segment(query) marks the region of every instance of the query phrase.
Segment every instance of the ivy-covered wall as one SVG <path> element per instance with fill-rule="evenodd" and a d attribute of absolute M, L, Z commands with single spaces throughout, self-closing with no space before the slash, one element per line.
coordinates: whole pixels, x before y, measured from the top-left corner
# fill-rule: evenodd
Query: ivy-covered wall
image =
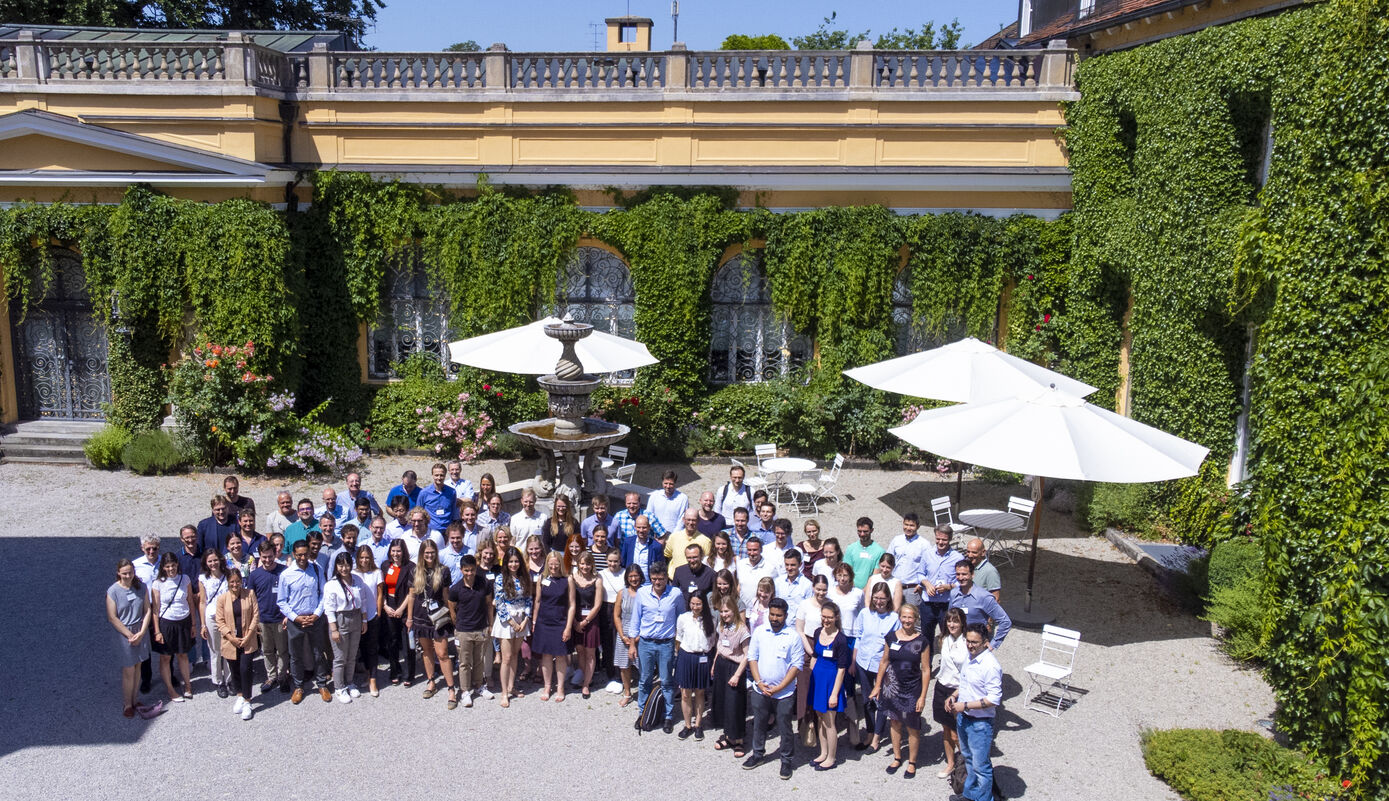
<path fill-rule="evenodd" d="M 1247 525 L 1264 543 L 1267 674 L 1279 702 L 1278 723 L 1297 743 L 1328 759 L 1360 798 L 1389 797 L 1389 523 L 1389 173 L 1389 50 L 1389 4 L 1382 0 L 1333 0 L 1268 18 L 1252 19 L 1089 60 L 1077 72 L 1082 99 L 1068 109 L 1076 236 L 1059 344 L 1075 374 L 1102 387 L 1115 379 L 1124 310 L 1132 302 L 1132 413 L 1136 418 L 1209 445 L 1212 470 L 1179 484 L 1167 510 L 1186 535 L 1228 536 L 1232 515 L 1212 513 L 1227 493 L 1210 491 L 1231 451 L 1247 326 L 1254 326 L 1257 347 L 1252 376 L 1250 477 L 1235 507 L 1252 510 Z"/>

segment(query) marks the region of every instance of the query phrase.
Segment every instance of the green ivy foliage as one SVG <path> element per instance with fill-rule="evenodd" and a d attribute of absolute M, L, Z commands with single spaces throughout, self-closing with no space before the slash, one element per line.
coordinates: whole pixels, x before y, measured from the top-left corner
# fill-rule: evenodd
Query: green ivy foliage
<path fill-rule="evenodd" d="M 1209 445 L 1217 467 L 1230 454 L 1246 324 L 1256 324 L 1248 498 L 1223 511 L 1214 468 L 1166 493 L 1170 516 L 1224 537 L 1246 508 L 1265 555 L 1262 614 L 1267 673 L 1279 701 L 1279 727 L 1349 780 L 1356 798 L 1382 797 L 1389 780 L 1389 558 L 1389 359 L 1389 184 L 1384 154 L 1389 150 L 1389 56 L 1382 44 L 1389 31 L 1389 1 L 1332 0 L 1272 17 L 1252 19 L 1086 61 L 1077 73 L 1083 99 L 1067 110 L 1077 231 L 1068 314 L 1087 330 L 1064 330 L 1059 340 L 1085 380 L 1111 374 L 1123 309 L 1132 300 L 1133 416 Z M 1266 120 L 1274 141 L 1264 186 L 1257 185 Z"/>

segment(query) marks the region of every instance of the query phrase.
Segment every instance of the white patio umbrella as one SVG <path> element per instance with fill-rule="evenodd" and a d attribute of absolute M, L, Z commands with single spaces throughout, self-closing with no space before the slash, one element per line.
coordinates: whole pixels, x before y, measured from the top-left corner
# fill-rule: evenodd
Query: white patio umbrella
<path fill-rule="evenodd" d="M 946 457 L 997 469 L 1035 475 L 1044 489 L 1045 477 L 1118 483 L 1138 483 L 1194 476 L 1209 449 L 1096 406 L 1053 386 L 1019 397 L 983 403 L 969 403 L 921 412 L 912 422 L 889 430 L 907 443 Z M 1032 600 L 1038 535 L 1043 506 L 1040 502 L 1033 513 L 1025 611 L 1039 623 L 1041 615 L 1032 615 Z"/>
<path fill-rule="evenodd" d="M 843 371 L 845 375 L 876 389 L 910 396 L 961 403 L 1014 398 L 1054 385 L 1063 391 L 1078 397 L 1084 397 L 1096 391 L 1094 387 L 1012 355 L 975 338 L 968 337 L 943 346 Z M 958 471 L 955 504 L 961 504 L 963 471 Z"/>
<path fill-rule="evenodd" d="M 561 342 L 546 335 L 544 330 L 547 325 L 557 325 L 563 321 L 552 316 L 525 325 L 450 343 L 449 348 L 451 361 L 482 369 L 518 374 L 543 375 L 554 372 L 563 347 Z M 658 363 L 644 344 L 595 329 L 589 336 L 575 343 L 575 351 L 585 371 L 592 374 L 617 372 Z"/>
<path fill-rule="evenodd" d="M 940 347 L 847 370 L 844 374 L 873 388 L 910 396 L 953 402 L 977 402 L 1011 398 L 1053 385 L 1062 391 L 1082 398 L 1096 391 L 1094 387 L 1004 352 L 975 338 L 966 338 Z"/>

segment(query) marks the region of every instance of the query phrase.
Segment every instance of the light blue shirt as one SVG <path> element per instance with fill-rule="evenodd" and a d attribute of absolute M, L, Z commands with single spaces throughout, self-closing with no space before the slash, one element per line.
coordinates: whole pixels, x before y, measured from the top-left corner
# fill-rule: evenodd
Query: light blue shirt
<path fill-rule="evenodd" d="M 769 623 L 760 627 L 752 633 L 749 660 L 756 661 L 761 682 L 771 686 L 777 685 L 793 670 L 801 670 L 805 661 L 804 641 L 791 624 L 788 616 L 788 623 L 775 632 Z M 796 692 L 796 681 L 794 680 L 773 696 L 778 699 L 786 698 Z M 761 692 L 757 685 L 752 684 L 754 692 Z"/>
<path fill-rule="evenodd" d="M 962 593 L 958 587 L 950 592 L 950 607 L 964 609 L 968 624 L 981 624 L 991 621 L 995 624 L 991 645 L 993 649 L 999 648 L 1011 628 L 1011 619 L 989 592 L 974 583 L 968 593 Z"/>
<path fill-rule="evenodd" d="M 369 501 L 372 516 L 381 515 L 382 510 L 373 493 L 366 490 L 362 490 L 355 496 L 352 495 L 350 490 L 344 490 L 339 496 L 339 502 L 348 508 L 353 509 L 355 515 L 355 503 L 358 498 L 365 498 Z"/>
<path fill-rule="evenodd" d="M 490 515 L 490 510 L 485 508 L 479 512 L 478 519 L 478 525 L 480 529 L 491 535 L 500 527 L 509 525 L 511 514 L 501 510 L 495 519 Z"/>
<path fill-rule="evenodd" d="M 355 513 L 352 508 L 337 501 L 331 509 L 324 505 L 317 506 L 315 510 L 315 519 L 321 518 L 325 514 L 330 514 L 334 517 L 337 529 L 340 529 L 342 526 L 355 520 Z"/>
<path fill-rule="evenodd" d="M 441 564 L 448 568 L 450 572 L 450 576 L 456 576 L 460 575 L 459 568 L 459 563 L 463 555 L 467 552 L 466 547 L 464 550 L 455 552 L 451 546 L 447 546 L 439 551 L 439 559 Z"/>
<path fill-rule="evenodd" d="M 926 572 L 928 565 L 928 558 L 934 548 L 934 541 L 928 543 L 926 538 L 919 534 L 909 539 L 903 534 L 896 536 L 891 542 L 888 552 L 892 553 L 896 561 L 894 575 L 900 579 L 906 588 L 914 588 L 919 584 Z"/>
<path fill-rule="evenodd" d="M 601 525 L 608 533 L 607 541 L 610 545 L 614 543 L 613 531 L 614 529 L 614 520 L 612 516 L 605 514 L 603 519 L 599 520 L 596 515 L 590 515 L 581 522 L 580 532 L 586 542 L 591 545 L 593 541 L 593 530 Z"/>
<path fill-rule="evenodd" d="M 956 584 L 955 571 L 955 565 L 966 557 L 952 549 L 948 549 L 944 555 L 939 554 L 936 550 L 932 549 L 927 556 L 927 567 L 923 578 L 930 584 L 946 584 L 951 585 L 951 590 L 944 591 L 937 595 L 927 593 L 924 599 L 934 603 L 943 603 L 947 601 Z"/>
<path fill-rule="evenodd" d="M 659 640 L 674 638 L 677 619 L 685 610 L 684 594 L 667 583 L 665 594 L 659 597 L 655 594 L 653 586 L 648 585 L 643 587 L 637 592 L 635 609 L 625 631 L 628 637 L 636 636 L 644 640 Z"/>
<path fill-rule="evenodd" d="M 981 700 L 987 700 L 994 705 L 983 709 L 966 709 L 964 715 L 977 718 L 994 718 L 1002 698 L 1002 669 L 994 654 L 985 648 L 977 657 L 973 656 L 961 667 L 958 690 L 958 701 L 964 704 Z"/>
<path fill-rule="evenodd" d="M 293 618 L 303 615 L 312 615 L 321 616 L 323 612 L 323 575 L 314 561 L 309 561 L 305 569 L 301 569 L 293 563 L 280 574 L 276 591 L 277 605 L 286 618 Z"/>
<path fill-rule="evenodd" d="M 885 647 L 885 635 L 900 628 L 900 623 L 897 613 L 891 611 L 881 614 L 871 611 L 864 611 L 858 618 L 860 632 L 856 642 L 857 654 L 856 664 L 865 670 L 872 672 L 878 671 Z"/>
<path fill-rule="evenodd" d="M 468 500 L 472 499 L 476 491 L 468 478 L 460 477 L 456 483 L 450 478 L 445 478 L 445 485 L 454 490 L 456 498 Z"/>
<path fill-rule="evenodd" d="M 682 518 L 689 505 L 689 499 L 685 494 L 677 490 L 668 497 L 662 488 L 650 494 L 645 514 L 653 521 L 659 519 L 664 531 L 674 531 L 682 526 Z"/>
<path fill-rule="evenodd" d="M 378 568 L 387 562 L 389 551 L 389 547 L 391 542 L 391 538 L 383 533 L 381 540 L 377 542 L 369 538 L 364 542 L 371 550 L 375 561 Z"/>
<path fill-rule="evenodd" d="M 813 587 L 810 581 L 798 573 L 795 577 L 788 577 L 784 575 L 778 575 L 774 580 L 776 597 L 784 599 L 788 606 L 788 625 L 796 619 L 799 606 L 813 595 Z"/>

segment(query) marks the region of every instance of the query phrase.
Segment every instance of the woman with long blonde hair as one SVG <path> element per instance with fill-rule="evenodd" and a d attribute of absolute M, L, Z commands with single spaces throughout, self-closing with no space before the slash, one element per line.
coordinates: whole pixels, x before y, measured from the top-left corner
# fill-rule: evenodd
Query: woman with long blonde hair
<path fill-rule="evenodd" d="M 431 698 L 436 694 L 435 671 L 436 659 L 449 691 L 449 709 L 455 709 L 459 700 L 455 684 L 452 661 L 448 654 L 448 645 L 453 629 L 453 622 L 448 613 L 446 594 L 452 583 L 450 572 L 439 560 L 438 545 L 432 540 L 426 540 L 421 546 L 419 563 L 415 571 L 409 594 L 407 624 L 417 637 L 423 654 L 426 678 L 423 698 Z M 439 608 L 445 610 L 442 618 L 438 613 Z"/>

